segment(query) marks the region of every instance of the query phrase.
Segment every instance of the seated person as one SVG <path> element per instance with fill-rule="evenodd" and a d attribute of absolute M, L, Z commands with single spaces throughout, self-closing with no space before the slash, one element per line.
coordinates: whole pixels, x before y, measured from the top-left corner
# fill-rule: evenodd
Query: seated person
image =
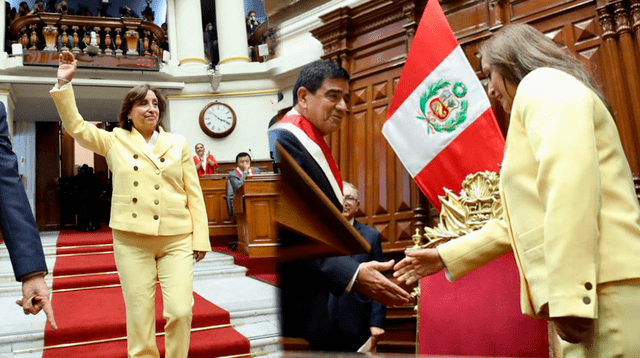
<path fill-rule="evenodd" d="M 229 172 L 226 189 L 227 207 L 229 215 L 235 217 L 233 211 L 232 202 L 238 188 L 242 186 L 245 179 L 249 176 L 256 174 L 260 174 L 259 168 L 251 168 L 251 158 L 249 154 L 245 152 L 241 152 L 236 157 L 237 168 L 233 171 Z"/>
<path fill-rule="evenodd" d="M 198 143 L 195 147 L 196 154 L 193 158 L 195 163 L 198 174 L 198 178 L 205 174 L 214 174 L 216 169 L 218 168 L 218 164 L 215 159 L 210 153 L 210 151 L 207 152 L 205 157 L 205 149 L 203 143 Z"/>

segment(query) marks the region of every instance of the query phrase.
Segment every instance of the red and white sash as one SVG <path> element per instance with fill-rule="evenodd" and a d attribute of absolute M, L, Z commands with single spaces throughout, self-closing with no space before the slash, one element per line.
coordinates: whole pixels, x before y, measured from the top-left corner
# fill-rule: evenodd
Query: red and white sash
<path fill-rule="evenodd" d="M 342 180 L 340 172 L 329 147 L 325 141 L 321 132 L 307 119 L 301 115 L 293 108 L 288 114 L 271 127 L 270 130 L 283 129 L 288 131 L 294 135 L 301 143 L 318 164 L 329 181 L 334 192 L 340 203 L 343 203 L 342 184 Z"/>
<path fill-rule="evenodd" d="M 241 170 L 237 167 L 235 170 L 236 174 L 238 174 L 239 178 L 242 178 L 243 176 L 243 174 Z M 250 167 L 248 170 L 247 175 L 249 176 L 254 175 L 254 172 L 252 168 Z"/>

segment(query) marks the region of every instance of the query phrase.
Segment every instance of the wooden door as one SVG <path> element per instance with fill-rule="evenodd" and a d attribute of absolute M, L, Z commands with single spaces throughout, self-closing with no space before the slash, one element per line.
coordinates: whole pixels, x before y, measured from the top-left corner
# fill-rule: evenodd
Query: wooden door
<path fill-rule="evenodd" d="M 59 230 L 61 218 L 60 187 L 59 181 L 60 175 L 60 124 L 57 122 L 36 122 L 36 222 L 40 231 L 46 231 Z"/>

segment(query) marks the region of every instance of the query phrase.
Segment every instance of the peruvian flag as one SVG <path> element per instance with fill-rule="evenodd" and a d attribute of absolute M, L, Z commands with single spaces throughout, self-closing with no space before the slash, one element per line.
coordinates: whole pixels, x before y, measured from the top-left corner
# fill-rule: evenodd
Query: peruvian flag
<path fill-rule="evenodd" d="M 440 211 L 439 195 L 443 195 L 445 187 L 457 192 L 461 189 L 461 183 L 468 174 L 488 170 L 498 172 L 503 155 L 504 141 L 484 89 L 457 42 L 438 1 L 428 1 L 410 50 L 384 124 L 382 132 L 407 170 L 434 207 Z"/>

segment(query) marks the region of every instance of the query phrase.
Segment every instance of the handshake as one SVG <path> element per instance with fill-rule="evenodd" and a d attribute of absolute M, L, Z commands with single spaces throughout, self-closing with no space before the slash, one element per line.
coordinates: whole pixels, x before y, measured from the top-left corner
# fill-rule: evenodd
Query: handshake
<path fill-rule="evenodd" d="M 353 287 L 353 291 L 360 293 L 385 305 L 390 306 L 406 304 L 412 301 L 412 297 L 402 288 L 385 277 L 381 272 L 391 269 L 395 269 L 394 276 L 401 283 L 409 285 L 417 281 L 423 277 L 437 272 L 443 269 L 445 266 L 436 249 L 419 249 L 421 250 L 405 251 L 406 257 L 394 265 L 394 261 L 392 260 L 383 263 L 375 261 L 366 262 L 361 264 Z"/>

